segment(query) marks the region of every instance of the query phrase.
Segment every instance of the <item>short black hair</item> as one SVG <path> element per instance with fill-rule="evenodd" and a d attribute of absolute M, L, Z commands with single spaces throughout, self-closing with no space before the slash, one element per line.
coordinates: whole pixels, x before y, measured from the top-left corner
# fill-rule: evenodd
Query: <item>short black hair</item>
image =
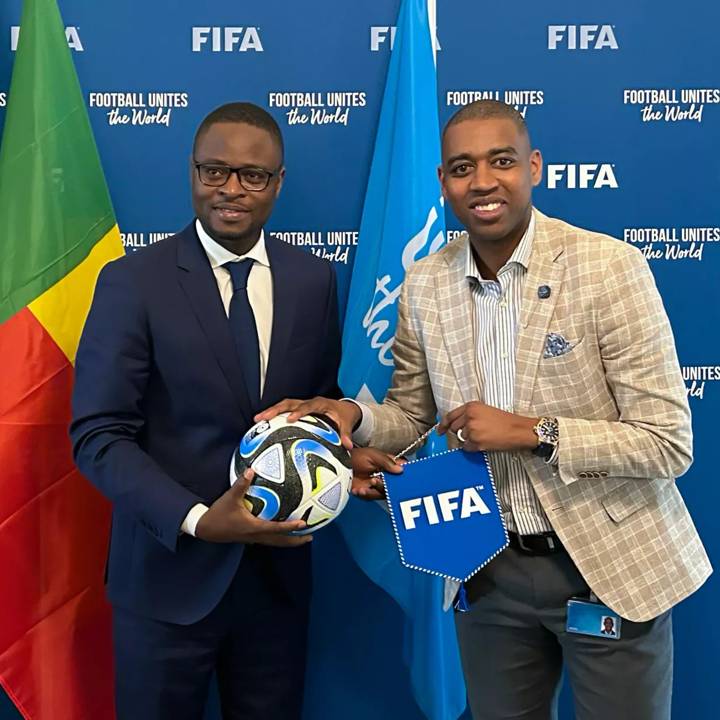
<path fill-rule="evenodd" d="M 193 158 L 198 143 L 211 126 L 218 123 L 232 123 L 245 124 L 262 129 L 268 132 L 278 144 L 282 157 L 284 157 L 284 144 L 280 128 L 275 120 L 266 110 L 252 103 L 246 102 L 232 102 L 218 107 L 209 113 L 202 121 L 196 131 L 193 143 Z"/>
<path fill-rule="evenodd" d="M 525 121 L 522 115 L 514 106 L 496 100 L 484 99 L 469 103 L 458 110 L 449 120 L 443 129 L 442 138 L 444 138 L 449 128 L 462 122 L 470 120 L 481 120 L 493 118 L 500 118 L 507 119 L 513 122 L 518 130 L 529 139 L 529 132 Z"/>

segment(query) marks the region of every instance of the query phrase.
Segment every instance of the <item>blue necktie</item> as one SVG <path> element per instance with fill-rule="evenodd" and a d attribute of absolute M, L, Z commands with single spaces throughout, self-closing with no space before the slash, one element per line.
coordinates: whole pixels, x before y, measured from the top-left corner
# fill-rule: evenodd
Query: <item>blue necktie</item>
<path fill-rule="evenodd" d="M 245 382 L 247 387 L 251 405 L 253 410 L 259 408 L 260 396 L 260 357 L 258 336 L 255 318 L 249 300 L 247 289 L 248 276 L 255 260 L 247 258 L 237 262 L 229 262 L 224 265 L 229 271 L 232 279 L 233 293 L 229 308 L 229 321 L 234 337 Z"/>

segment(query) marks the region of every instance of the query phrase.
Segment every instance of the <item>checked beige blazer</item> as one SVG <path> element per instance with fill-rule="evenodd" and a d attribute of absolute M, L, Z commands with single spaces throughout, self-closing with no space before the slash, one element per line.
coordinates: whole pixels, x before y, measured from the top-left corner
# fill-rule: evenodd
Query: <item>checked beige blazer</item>
<path fill-rule="evenodd" d="M 557 468 L 526 452 L 516 453 L 515 462 L 522 462 L 549 520 L 589 586 L 603 602 L 630 621 L 643 621 L 658 616 L 697 589 L 711 573 L 710 563 L 674 481 L 692 462 L 691 419 L 670 325 L 647 262 L 638 249 L 607 236 L 577 228 L 535 210 L 536 228 L 520 313 L 516 360 L 515 413 L 532 417 L 547 415 L 559 418 L 560 440 Z M 375 426 L 369 444 L 394 453 L 409 444 L 434 423 L 436 416 L 484 396 L 477 373 L 471 298 L 464 265 L 468 240 L 465 234 L 432 256 L 420 260 L 408 271 L 399 303 L 392 386 L 383 404 L 371 406 Z M 557 357 L 543 358 L 546 335 L 554 331 L 574 345 L 571 351 Z M 540 300 L 537 290 L 541 284 L 552 287 L 550 298 Z M 457 586 L 447 583 L 446 602 L 453 596 Z"/>

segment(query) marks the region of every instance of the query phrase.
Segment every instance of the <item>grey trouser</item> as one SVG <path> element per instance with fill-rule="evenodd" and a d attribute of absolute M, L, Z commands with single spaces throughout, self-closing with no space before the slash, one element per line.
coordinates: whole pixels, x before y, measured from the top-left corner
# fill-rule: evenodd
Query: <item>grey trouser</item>
<path fill-rule="evenodd" d="M 564 662 L 574 694 L 576 720 L 670 720 L 673 652 L 671 616 L 668 612 L 649 622 L 635 623 L 622 620 L 621 639 L 615 640 L 565 633 L 566 601 L 574 595 L 588 597 L 589 589 L 566 552 L 545 556 L 527 556 L 509 547 L 466 584 L 471 604 L 469 612 L 456 613 L 456 625 L 473 720 L 548 720 L 556 717 L 556 704 Z"/>

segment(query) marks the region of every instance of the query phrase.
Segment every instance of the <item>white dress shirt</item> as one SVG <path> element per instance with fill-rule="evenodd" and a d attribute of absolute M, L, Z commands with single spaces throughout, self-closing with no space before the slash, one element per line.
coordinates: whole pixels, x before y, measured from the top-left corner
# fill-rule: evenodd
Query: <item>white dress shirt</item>
<path fill-rule="evenodd" d="M 473 302 L 473 333 L 477 349 L 476 360 L 478 373 L 482 386 L 482 400 L 485 404 L 513 413 L 515 374 L 515 354 L 523 287 L 531 254 L 535 228 L 534 213 L 527 230 L 505 265 L 497 272 L 497 280 L 486 280 L 479 272 L 472 253 L 471 244 L 467 244 L 466 275 Z M 516 453 L 488 452 L 488 457 L 496 479 L 500 504 L 508 529 L 523 534 L 535 534 L 551 531 L 552 527 L 531 484 L 530 480 Z M 362 419 L 352 436 L 358 445 L 368 445 L 375 427 L 370 405 L 352 400 L 361 408 Z M 557 449 L 547 462 L 556 463 Z"/>
<path fill-rule="evenodd" d="M 255 245 L 244 255 L 236 255 L 215 241 L 205 230 L 198 219 L 195 223 L 197 233 L 214 274 L 226 315 L 229 315 L 229 307 L 233 292 L 230 273 L 224 265 L 229 262 L 236 262 L 249 257 L 254 260 L 248 279 L 247 291 L 250 305 L 254 315 L 257 329 L 260 353 L 260 393 L 263 393 L 269 355 L 273 316 L 273 285 L 269 259 L 267 253 L 263 230 Z M 181 526 L 182 531 L 194 536 L 197 523 L 208 509 L 207 505 L 199 503 L 191 508 Z"/>
<path fill-rule="evenodd" d="M 533 214 L 527 229 L 511 256 L 498 271 L 496 280 L 484 279 L 478 269 L 469 242 L 467 246 L 466 275 L 473 301 L 473 330 L 477 351 L 477 368 L 482 387 L 482 400 L 485 404 L 513 413 L 514 407 L 515 361 L 520 312 L 524 287 L 534 239 L 535 219 Z M 491 451 L 487 454 L 496 480 L 500 504 L 508 529 L 523 535 L 549 532 L 552 528 L 517 453 Z"/>

